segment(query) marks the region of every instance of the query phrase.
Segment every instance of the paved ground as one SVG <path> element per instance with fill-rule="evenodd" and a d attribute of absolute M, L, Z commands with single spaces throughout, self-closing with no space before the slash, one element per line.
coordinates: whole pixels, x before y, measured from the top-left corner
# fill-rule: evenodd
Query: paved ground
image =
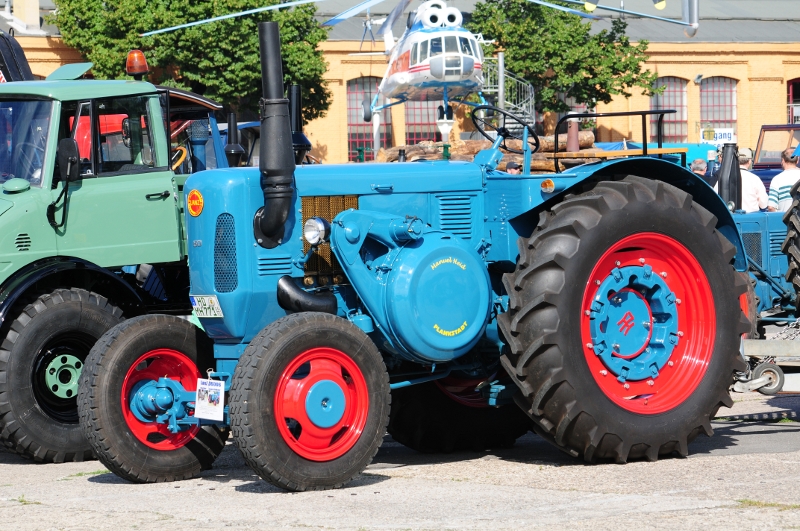
<path fill-rule="evenodd" d="M 726 420 L 714 422 L 715 436 L 693 442 L 689 459 L 670 458 L 654 463 L 588 466 L 566 457 L 532 434 L 522 438 L 513 449 L 478 454 L 420 455 L 387 439 L 371 467 L 347 488 L 331 491 L 296 494 L 281 492 L 254 476 L 230 444 L 211 471 L 192 481 L 153 485 L 130 485 L 108 472 L 97 462 L 36 466 L 0 449 L 0 530 L 89 529 L 251 528 L 256 529 L 516 529 L 533 528 L 562 529 L 800 529 L 800 423 L 774 420 L 754 422 L 740 419 L 763 415 L 793 418 L 800 413 L 800 395 L 783 395 L 768 399 L 755 393 L 736 395 L 733 409 L 719 412 Z"/>

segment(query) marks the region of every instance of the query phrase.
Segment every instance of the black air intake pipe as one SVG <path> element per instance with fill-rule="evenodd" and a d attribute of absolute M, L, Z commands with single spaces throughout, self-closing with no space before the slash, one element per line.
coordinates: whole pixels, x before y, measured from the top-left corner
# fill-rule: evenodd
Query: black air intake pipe
<path fill-rule="evenodd" d="M 741 176 L 738 159 L 738 153 L 736 144 L 732 143 L 726 143 L 723 147 L 723 155 L 721 165 L 719 169 L 718 190 L 721 197 L 731 211 L 741 210 Z"/>
<path fill-rule="evenodd" d="M 312 146 L 310 142 L 303 132 L 302 127 L 302 107 L 301 86 L 293 84 L 289 86 L 288 96 L 290 108 L 290 114 L 293 146 L 296 164 L 302 164 L 306 154 L 310 151 Z"/>
<path fill-rule="evenodd" d="M 289 115 L 288 100 L 284 98 L 283 79 L 280 48 L 279 28 L 277 22 L 263 22 L 258 24 L 260 47 L 263 97 L 260 101 L 260 142 L 259 167 L 261 174 L 260 184 L 264 195 L 264 206 L 257 211 L 254 220 L 254 232 L 256 240 L 262 247 L 270 249 L 281 245 L 294 191 L 293 174 L 295 166 Z"/>

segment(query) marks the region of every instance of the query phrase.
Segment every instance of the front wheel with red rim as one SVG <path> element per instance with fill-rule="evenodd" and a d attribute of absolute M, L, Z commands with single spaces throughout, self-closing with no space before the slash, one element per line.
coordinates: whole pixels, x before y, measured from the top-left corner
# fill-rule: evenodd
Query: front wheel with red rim
<path fill-rule="evenodd" d="M 269 325 L 250 343 L 236 367 L 231 394 L 231 423 L 235 440 L 249 466 L 264 479 L 281 488 L 296 491 L 336 488 L 349 481 L 364 470 L 374 456 L 382 442 L 386 427 L 390 401 L 388 378 L 380 352 L 365 333 L 348 321 L 328 314 L 305 312 L 286 316 Z"/>
<path fill-rule="evenodd" d="M 521 254 L 516 272 L 503 276 L 510 297 L 509 310 L 498 319 L 510 351 L 502 360 L 507 372 L 516 377 L 525 398 L 518 401 L 535 422 L 537 432 L 569 453 L 591 461 L 608 458 L 620 462 L 642 457 L 652 460 L 674 451 L 686 456 L 689 442 L 700 433 L 711 434 L 710 420 L 721 405 L 732 404 L 728 391 L 734 372 L 745 366 L 738 352 L 740 335 L 749 329 L 738 300 L 747 283 L 730 265 L 736 249 L 714 226 L 715 218 L 686 193 L 663 182 L 630 176 L 620 181 L 595 183 L 584 193 L 569 197 L 543 217 L 533 235 L 520 243 Z"/>
<path fill-rule="evenodd" d="M 125 321 L 102 336 L 91 350 L 80 378 L 78 397 L 78 412 L 81 426 L 99 460 L 110 470 L 122 478 L 139 483 L 163 482 L 190 478 L 209 468 L 224 447 L 229 430 L 213 426 L 194 427 L 175 433 L 136 406 L 136 394 L 164 377 L 179 383 L 187 391 L 196 390 L 197 380 L 210 368 L 214 368 L 213 344 L 204 332 L 187 320 L 165 315 L 145 315 Z"/>

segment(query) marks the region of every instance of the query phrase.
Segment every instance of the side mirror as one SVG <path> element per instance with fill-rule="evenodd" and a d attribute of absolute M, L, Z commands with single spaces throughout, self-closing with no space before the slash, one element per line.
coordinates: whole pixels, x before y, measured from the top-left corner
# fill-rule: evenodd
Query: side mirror
<path fill-rule="evenodd" d="M 72 138 L 64 138 L 58 143 L 57 160 L 60 171 L 60 180 L 66 182 L 73 182 L 79 179 L 80 166 L 79 161 L 79 151 L 77 141 Z"/>

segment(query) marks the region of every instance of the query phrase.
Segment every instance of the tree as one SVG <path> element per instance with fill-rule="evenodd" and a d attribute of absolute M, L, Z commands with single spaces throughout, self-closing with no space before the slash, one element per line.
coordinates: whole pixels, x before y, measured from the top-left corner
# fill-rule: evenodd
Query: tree
<path fill-rule="evenodd" d="M 627 24 L 618 18 L 614 20 L 610 31 L 604 30 L 592 34 L 592 26 L 579 16 L 531 3 L 525 0 L 486 0 L 477 4 L 468 27 L 471 31 L 483 34 L 484 38 L 495 40 L 494 47 L 505 49 L 505 66 L 515 74 L 523 77 L 534 86 L 536 93 L 536 110 L 562 112 L 570 109 L 563 100 L 570 96 L 578 103 L 610 102 L 613 95 L 630 96 L 629 89 L 638 86 L 647 94 L 652 94 L 657 75 L 641 68 L 646 59 L 647 41 L 632 45 L 625 33 Z"/>
<path fill-rule="evenodd" d="M 268 5 L 278 4 L 276 0 L 127 0 L 55 0 L 57 10 L 52 20 L 60 29 L 65 44 L 77 49 L 87 60 L 95 63 L 92 72 L 97 79 L 125 78 L 125 58 L 129 50 L 138 48 L 144 51 L 153 72 L 149 78 L 154 82 L 187 89 L 240 110 L 255 110 L 261 94 L 261 80 L 257 24 L 262 21 L 275 21 L 280 23 L 284 79 L 286 83 L 297 83 L 303 86 L 303 117 L 305 122 L 324 115 L 329 106 L 330 95 L 323 76 L 328 67 L 317 45 L 326 39 L 327 34 L 314 19 L 315 4 L 239 17 L 143 38 L 139 36 L 143 32 Z"/>

